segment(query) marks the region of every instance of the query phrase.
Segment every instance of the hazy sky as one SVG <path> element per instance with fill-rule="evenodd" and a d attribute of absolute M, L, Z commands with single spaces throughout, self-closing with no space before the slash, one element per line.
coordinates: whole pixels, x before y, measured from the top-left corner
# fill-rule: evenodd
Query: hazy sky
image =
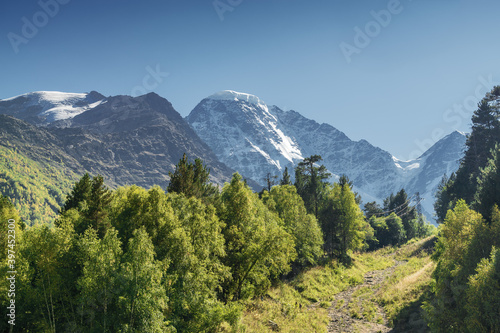
<path fill-rule="evenodd" d="M 49 90 L 72 92 L 98 91 L 106 96 L 122 94 L 135 95 L 153 91 L 168 99 L 182 116 L 186 116 L 200 100 L 218 91 L 228 89 L 254 94 L 270 105 L 276 105 L 285 110 L 293 109 L 310 118 L 333 125 L 354 140 L 365 139 L 402 159 L 418 156 L 436 140 L 454 130 L 468 131 L 472 112 L 478 99 L 500 81 L 499 57 L 500 5 L 499 1 L 372 0 L 366 1 L 344 0 L 315 1 L 307 0 L 212 0 L 202 1 L 174 0 L 149 1 L 105 0 L 98 1 L 66 0 L 17 1 L 9 0 L 0 3 L 0 77 L 1 81 L 0 98 L 6 98 L 32 91 Z"/>

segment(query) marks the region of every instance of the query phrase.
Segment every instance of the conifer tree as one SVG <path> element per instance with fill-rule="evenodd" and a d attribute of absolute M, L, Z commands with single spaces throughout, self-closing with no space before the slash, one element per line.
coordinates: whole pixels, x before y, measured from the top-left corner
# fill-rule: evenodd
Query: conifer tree
<path fill-rule="evenodd" d="M 280 185 L 292 185 L 291 177 L 288 171 L 288 167 L 285 167 L 284 172 L 283 170 L 282 178 L 280 182 Z"/>
<path fill-rule="evenodd" d="M 453 205 L 458 199 L 464 199 L 469 205 L 473 202 L 475 194 L 477 190 L 477 179 L 480 173 L 480 169 L 485 167 L 491 155 L 490 151 L 495 148 L 495 144 L 500 142 L 500 124 L 498 118 L 498 109 L 490 105 L 489 101 L 486 97 L 478 105 L 478 109 L 473 113 L 472 120 L 472 130 L 466 141 L 466 150 L 461 162 L 460 166 L 456 173 L 456 177 L 453 181 L 449 181 L 446 187 L 446 190 L 441 192 L 438 199 L 444 203 L 441 205 L 447 207 Z M 442 213 L 440 217 L 443 218 Z"/>
<path fill-rule="evenodd" d="M 373 216 L 378 217 L 382 216 L 383 212 L 383 210 L 382 208 L 377 202 L 373 201 L 371 202 L 369 202 L 364 205 L 363 210 L 365 214 L 366 219 L 368 220 Z"/>
<path fill-rule="evenodd" d="M 183 193 L 185 196 L 190 197 L 205 198 L 214 195 L 218 189 L 209 182 L 210 176 L 210 171 L 198 157 L 194 163 L 189 162 L 186 154 L 183 154 L 183 156 L 178 163 L 173 173 L 169 172 L 170 182 L 167 188 L 167 192 Z"/>
<path fill-rule="evenodd" d="M 320 155 L 312 155 L 299 163 L 295 170 L 295 184 L 297 191 L 304 201 L 308 212 L 314 214 L 317 219 L 318 217 L 321 198 L 325 190 L 325 184 L 324 180 L 328 179 L 331 175 L 324 165 L 316 166 L 316 163 L 320 162 L 322 159 Z"/>
<path fill-rule="evenodd" d="M 486 166 L 480 170 L 480 173 L 478 179 L 478 188 L 475 195 L 475 200 L 473 204 L 473 208 L 480 213 L 488 220 L 490 220 L 493 207 L 500 204 L 500 145 L 496 144 L 496 148 L 492 150 L 492 158 L 488 161 Z"/>
<path fill-rule="evenodd" d="M 70 194 L 68 195 L 64 204 L 60 211 L 61 214 L 70 209 L 75 208 L 79 210 L 83 210 L 82 203 L 83 203 L 88 201 L 91 193 L 92 185 L 92 180 L 89 174 L 85 173 L 83 177 L 77 182 L 75 184 Z"/>

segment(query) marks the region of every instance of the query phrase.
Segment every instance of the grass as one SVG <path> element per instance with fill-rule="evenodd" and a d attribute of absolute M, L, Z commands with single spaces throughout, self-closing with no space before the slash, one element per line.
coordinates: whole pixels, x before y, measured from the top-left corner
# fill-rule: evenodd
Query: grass
<path fill-rule="evenodd" d="M 378 308 L 382 306 L 389 323 L 402 331 L 425 327 L 420 308 L 423 300 L 428 296 L 434 264 L 430 257 L 436 237 L 430 237 L 422 240 L 413 240 L 398 248 L 386 248 L 370 253 L 358 253 L 353 255 L 353 265 L 346 267 L 335 261 L 330 261 L 325 265 L 308 269 L 288 282 L 280 282 L 263 297 L 246 301 L 239 332 L 272 332 L 278 330 L 282 332 L 326 332 L 329 321 L 328 310 L 332 303 L 338 309 L 344 306 L 344 299 L 334 302 L 336 294 L 349 288 L 363 283 L 365 274 L 372 271 L 382 270 L 394 265 L 394 259 L 400 263 L 377 291 L 378 286 L 364 286 L 353 292 L 351 300 L 347 306 L 350 315 L 354 318 L 363 319 L 369 322 L 381 324 L 385 321 Z"/>
<path fill-rule="evenodd" d="M 390 325 L 403 331 L 408 330 L 421 329 L 425 328 L 425 323 L 423 321 L 423 314 L 420 308 L 424 299 L 429 295 L 432 279 L 431 275 L 435 268 L 435 264 L 430 260 L 430 253 L 436 237 L 430 237 L 423 240 L 411 242 L 397 251 L 396 256 L 396 260 L 407 260 L 407 262 L 398 266 L 393 273 L 386 281 L 377 294 L 376 299 L 379 304 L 383 307 Z"/>
<path fill-rule="evenodd" d="M 274 322 L 281 332 L 326 332 L 329 321 L 328 310 L 336 294 L 352 286 L 363 283 L 365 274 L 370 271 L 384 269 L 393 265 L 394 261 L 389 257 L 383 255 L 388 251 L 384 249 L 377 252 L 357 254 L 353 255 L 354 261 L 352 266 L 345 267 L 334 260 L 325 265 L 308 269 L 300 274 L 288 283 L 280 283 L 269 291 L 266 296 L 247 301 L 245 310 L 242 318 L 240 330 L 244 332 L 273 332 Z M 359 309 L 354 315 L 363 316 Z"/>

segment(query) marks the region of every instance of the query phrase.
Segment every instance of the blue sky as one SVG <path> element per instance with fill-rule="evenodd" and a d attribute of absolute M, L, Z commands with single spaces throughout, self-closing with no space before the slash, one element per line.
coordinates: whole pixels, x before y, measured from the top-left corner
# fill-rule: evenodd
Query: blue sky
<path fill-rule="evenodd" d="M 0 53 L 2 57 L 0 99 L 32 91 L 51 90 L 74 92 L 98 91 L 105 95 L 130 94 L 153 91 L 168 99 L 183 116 L 187 115 L 201 99 L 218 91 L 228 89 L 255 94 L 269 104 L 297 111 L 310 118 L 333 125 L 355 140 L 365 139 L 402 159 L 418 156 L 436 140 L 454 130 L 468 131 L 475 98 L 500 83 L 500 44 L 498 40 L 500 3 L 493 1 L 370 0 L 366 1 L 342 0 L 319 1 L 277 0 L 225 0 L 189 1 L 177 0 L 145 1 L 44 0 L 40 1 L 3 1 L 0 5 Z"/>

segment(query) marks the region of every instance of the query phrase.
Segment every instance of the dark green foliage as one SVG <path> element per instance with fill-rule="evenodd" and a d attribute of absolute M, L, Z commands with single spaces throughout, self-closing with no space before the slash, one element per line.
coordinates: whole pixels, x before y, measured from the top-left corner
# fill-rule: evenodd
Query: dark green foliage
<path fill-rule="evenodd" d="M 489 99 L 498 94 L 500 87 L 496 86 L 480 104 L 472 119 L 472 132 L 467 141 L 467 149 L 456 176 L 452 175 L 448 181 L 444 178 L 440 185 L 435 208 L 439 219 L 444 222 L 441 228 L 439 239 L 433 259 L 438 262 L 434 275 L 436 282 L 434 299 L 425 305 L 429 323 L 433 331 L 446 332 L 495 332 L 500 330 L 499 314 L 499 300 L 500 296 L 498 254 L 497 249 L 500 245 L 500 213 L 498 209 L 500 180 L 498 174 L 498 142 L 500 138 L 500 126 L 498 120 L 498 110 L 488 104 Z M 469 208 L 471 203 L 479 213 Z"/>
<path fill-rule="evenodd" d="M 291 177 L 288 171 L 288 167 L 285 167 L 282 177 L 280 181 L 280 185 L 292 185 Z"/>
<path fill-rule="evenodd" d="M 379 217 L 383 215 L 383 210 L 381 206 L 377 203 L 374 200 L 373 202 L 369 202 L 365 204 L 363 209 L 365 214 L 366 219 L 369 220 L 372 216 Z"/>
<path fill-rule="evenodd" d="M 80 218 L 76 218 L 72 220 L 74 223 L 73 227 L 78 234 L 82 234 L 90 227 L 98 231 L 98 235 L 102 238 L 111 225 L 108 217 L 111 200 L 111 192 L 104 183 L 103 177 L 100 174 L 92 178 L 86 173 L 79 181 L 75 183 L 74 188 L 68 196 L 66 201 L 61 210 L 62 218 L 72 210 L 74 210 L 79 213 Z M 59 225 L 59 220 L 57 220 L 55 225 Z"/>
<path fill-rule="evenodd" d="M 391 194 L 389 197 L 384 200 L 384 211 L 393 213 L 401 218 L 402 223 L 404 227 L 404 237 L 403 241 L 411 239 L 417 236 L 416 223 L 418 216 L 417 212 L 414 206 L 410 206 L 410 201 L 405 190 L 401 189 L 396 195 Z"/>
<path fill-rule="evenodd" d="M 185 153 L 176 166 L 174 173 L 169 172 L 170 182 L 167 188 L 167 192 L 172 193 L 172 192 L 181 193 L 188 197 L 205 198 L 213 195 L 217 192 L 217 188 L 209 182 L 210 178 L 210 172 L 200 159 L 196 158 L 194 164 L 189 162 Z"/>
<path fill-rule="evenodd" d="M 395 213 L 391 213 L 388 217 L 385 218 L 385 223 L 387 224 L 388 234 L 388 244 L 393 245 L 398 245 L 403 243 L 406 241 L 407 237 L 404 225 L 403 220 L 396 215 Z"/>
<path fill-rule="evenodd" d="M 92 188 L 92 180 L 89 174 L 85 173 L 83 177 L 79 181 L 75 183 L 71 192 L 67 197 L 65 202 L 63 206 L 60 211 L 61 214 L 70 209 L 76 209 L 80 211 L 84 210 L 86 206 L 81 206 L 86 204 L 89 200 L 91 194 Z"/>
<path fill-rule="evenodd" d="M 349 262 L 349 251 L 355 250 L 363 248 L 366 235 L 366 224 L 363 214 L 356 201 L 355 196 L 348 183 L 341 184 L 335 183 L 333 187 L 328 187 L 328 191 L 319 215 L 324 236 L 325 252 L 331 257 L 338 257 L 345 262 Z"/>
<path fill-rule="evenodd" d="M 494 247 L 500 246 L 500 214 L 496 206 L 493 210 L 491 223 L 485 223 L 481 215 L 468 207 L 464 200 L 459 200 L 454 210 L 449 211 L 441 230 L 436 252 L 433 257 L 437 262 L 437 266 L 433 276 L 436 280 L 435 299 L 426 306 L 431 327 L 438 331 L 446 332 L 451 331 L 467 331 L 467 327 L 495 327 L 488 320 L 497 316 L 498 308 L 494 306 L 497 299 L 486 294 L 472 296 L 475 292 L 492 286 L 485 286 L 477 280 L 486 277 L 472 276 L 485 269 L 485 261 L 490 255 Z M 484 302 L 482 306 L 478 306 L 478 298 L 474 296 L 479 296 Z M 480 317 L 476 315 L 481 308 L 485 311 Z M 492 290 L 494 296 L 494 286 Z"/>
<path fill-rule="evenodd" d="M 440 182 L 435 196 L 436 200 L 434 204 L 434 208 L 437 218 L 437 223 L 442 223 L 446 216 L 447 211 L 452 208 L 451 205 L 452 205 L 451 194 L 449 190 L 449 186 L 455 181 L 455 173 L 451 173 L 453 174 L 448 178 L 445 173 L 442 178 Z"/>
<path fill-rule="evenodd" d="M 478 179 L 477 191 L 475 195 L 475 199 L 473 206 L 476 210 L 484 216 L 487 220 L 491 220 L 491 211 L 494 205 L 500 205 L 500 145 L 497 144 L 492 151 L 492 157 L 483 169 L 481 169 Z"/>
<path fill-rule="evenodd" d="M 304 201 L 308 213 L 312 213 L 318 218 L 320 203 L 321 198 L 324 194 L 326 183 L 323 181 L 327 179 L 331 176 L 324 165 L 318 166 L 315 165 L 323 159 L 318 155 L 312 155 L 299 163 L 295 170 L 295 184 L 298 193 Z"/>
<path fill-rule="evenodd" d="M 478 188 L 478 184 L 477 179 L 480 175 L 481 169 L 486 167 L 488 161 L 491 156 L 491 152 L 500 141 L 500 131 L 499 112 L 498 108 L 489 104 L 490 97 L 494 94 L 490 93 L 478 104 L 478 108 L 474 113 L 472 117 L 472 130 L 466 141 L 466 148 L 464 156 L 454 178 L 449 180 L 445 186 L 438 192 L 437 215 L 439 221 L 443 221 L 445 217 L 445 210 L 451 208 L 459 199 L 463 199 L 470 205 L 475 199 L 475 194 Z M 498 86 L 491 91 L 498 91 Z"/>

